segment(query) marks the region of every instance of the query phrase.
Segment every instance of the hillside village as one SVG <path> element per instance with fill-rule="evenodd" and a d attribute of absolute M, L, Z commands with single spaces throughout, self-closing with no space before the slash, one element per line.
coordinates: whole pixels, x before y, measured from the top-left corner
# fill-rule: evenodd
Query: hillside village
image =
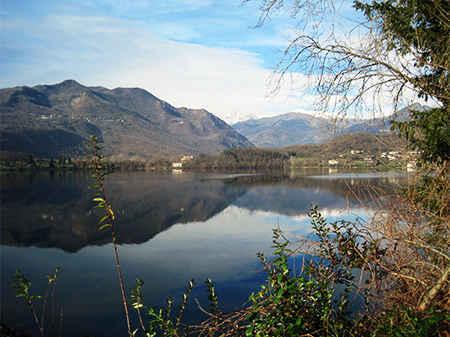
<path fill-rule="evenodd" d="M 339 154 L 336 158 L 328 159 L 326 163 L 327 163 L 329 167 L 372 167 L 381 165 L 403 169 L 404 167 L 409 171 L 416 169 L 416 159 L 418 155 L 417 151 L 388 151 L 374 154 L 372 153 L 367 153 L 362 150 L 351 150 L 346 153 Z M 291 157 L 291 166 L 302 166 L 302 158 Z M 320 162 L 320 166 L 325 166 L 323 162 Z"/>
<path fill-rule="evenodd" d="M 341 136 L 323 144 L 307 144 L 275 149 L 260 148 L 232 149 L 226 150 L 217 155 L 184 155 L 170 164 L 173 170 L 192 169 L 212 169 L 216 170 L 225 169 L 252 169 L 252 170 L 326 167 L 335 168 L 375 168 L 379 170 L 393 169 L 414 170 L 418 152 L 409 150 L 403 142 L 394 134 L 375 135 L 363 133 Z"/>

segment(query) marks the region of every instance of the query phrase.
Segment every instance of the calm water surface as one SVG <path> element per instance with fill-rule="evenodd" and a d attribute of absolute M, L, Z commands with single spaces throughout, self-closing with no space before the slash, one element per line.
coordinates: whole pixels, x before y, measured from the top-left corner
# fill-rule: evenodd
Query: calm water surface
<path fill-rule="evenodd" d="M 265 276 L 255 256 L 259 250 L 271 254 L 271 230 L 278 225 L 292 238 L 311 235 L 311 229 L 307 213 L 311 204 L 318 204 L 330 221 L 340 218 L 355 219 L 368 219 L 378 208 L 378 200 L 392 191 L 395 186 L 404 182 L 405 178 L 397 174 L 339 174 L 327 175 L 320 171 L 281 177 L 264 175 L 244 176 L 209 174 L 158 175 L 146 173 L 115 173 L 107 178 L 107 193 L 119 216 L 118 228 L 122 263 L 128 286 L 138 277 L 145 281 L 144 293 L 146 304 L 161 305 L 167 296 L 179 296 L 189 279 L 193 278 L 200 284 L 209 276 L 217 283 L 217 291 L 225 310 L 237 308 L 244 303 L 251 291 L 257 290 Z M 62 336 L 114 336 L 125 335 L 125 326 L 114 267 L 109 233 L 96 231 L 96 215 L 92 212 L 90 176 L 79 173 L 3 174 L 1 180 L 1 322 L 22 331 L 34 332 L 29 312 L 21 302 L 15 299 L 11 284 L 13 274 L 18 267 L 33 281 L 33 291 L 43 293 L 46 275 L 59 265 L 62 269 L 62 273 L 50 306 L 49 323 L 59 325 L 61 309 L 63 313 Z M 188 319 L 197 320 L 203 318 L 194 304 L 188 310 Z M 193 291 L 193 296 L 205 302 L 205 288 L 201 285 Z"/>

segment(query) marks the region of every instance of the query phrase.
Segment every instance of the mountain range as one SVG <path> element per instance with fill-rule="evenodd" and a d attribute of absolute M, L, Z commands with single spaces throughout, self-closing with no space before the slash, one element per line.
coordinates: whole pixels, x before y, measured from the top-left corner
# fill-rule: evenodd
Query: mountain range
<path fill-rule="evenodd" d="M 390 128 L 390 119 L 407 119 L 410 110 L 427 109 L 417 103 L 383 119 L 348 119 L 343 122 L 336 123 L 329 119 L 295 112 L 267 118 L 253 119 L 237 123 L 231 126 L 216 116 L 203 109 L 176 108 L 141 88 L 123 88 L 109 89 L 102 87 L 87 87 L 73 80 L 67 80 L 57 84 L 51 85 L 24 86 L 0 89 L 0 154 L 7 157 L 12 156 L 32 155 L 38 157 L 82 156 L 87 153 L 87 140 L 93 135 L 97 136 L 103 144 L 104 154 L 111 159 L 165 159 L 177 157 L 184 154 L 214 154 L 226 149 L 253 146 L 273 148 L 295 145 L 324 143 L 337 135 L 356 133 L 387 133 Z"/>
<path fill-rule="evenodd" d="M 184 154 L 213 153 L 229 148 L 254 146 L 248 140 L 219 118 L 203 109 L 176 108 L 141 88 L 117 88 L 112 90 L 101 87 L 87 87 L 73 80 L 67 80 L 57 84 L 15 87 L 0 90 L 0 148 L 3 154 L 31 154 L 39 157 L 78 156 L 86 153 L 86 141 L 93 135 L 97 136 L 103 144 L 105 154 L 113 159 L 140 159 L 159 158 Z"/>
<path fill-rule="evenodd" d="M 320 117 L 316 117 L 308 114 L 293 112 L 272 117 L 256 119 L 252 119 L 234 124 L 233 128 L 258 147 L 275 148 L 295 145 L 324 143 L 339 135 L 358 133 L 369 133 L 376 134 L 390 132 L 391 120 L 407 120 L 410 110 L 422 110 L 427 108 L 419 104 L 413 104 L 391 115 L 384 118 L 362 119 L 347 119 L 336 122 L 330 119 Z"/>

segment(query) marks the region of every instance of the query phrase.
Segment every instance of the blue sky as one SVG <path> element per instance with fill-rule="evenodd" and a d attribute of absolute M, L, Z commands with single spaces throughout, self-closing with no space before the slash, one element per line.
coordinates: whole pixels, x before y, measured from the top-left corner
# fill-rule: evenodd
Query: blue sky
<path fill-rule="evenodd" d="M 44 0 L 0 0 L 0 87 L 54 83 L 70 78 L 74 79 L 85 85 L 115 87 L 141 87 L 174 105 L 196 108 L 205 108 L 229 122 L 295 111 L 313 113 L 316 98 L 310 88 L 311 80 L 305 73 L 293 70 L 286 78 L 280 90 L 274 95 L 274 83 L 277 79 L 273 72 L 285 48 L 292 37 L 298 30 L 298 22 L 285 13 L 279 13 L 261 27 L 255 28 L 259 15 L 260 0 L 243 3 L 239 0 L 216 1 L 210 0 Z M 337 29 L 344 29 L 357 20 L 349 1 L 344 1 L 326 24 L 336 24 Z"/>

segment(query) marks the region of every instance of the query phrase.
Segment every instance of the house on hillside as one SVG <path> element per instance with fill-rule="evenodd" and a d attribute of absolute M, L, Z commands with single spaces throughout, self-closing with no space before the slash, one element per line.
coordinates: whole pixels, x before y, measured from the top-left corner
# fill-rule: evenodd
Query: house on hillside
<path fill-rule="evenodd" d="M 417 167 L 417 165 L 416 161 L 409 161 L 407 164 L 406 168 L 407 172 L 412 172 L 416 171 Z"/>
<path fill-rule="evenodd" d="M 183 163 L 181 162 L 173 162 L 172 164 L 172 168 L 175 169 L 181 169 L 183 165 Z"/>
<path fill-rule="evenodd" d="M 400 157 L 400 152 L 398 151 L 389 151 L 388 154 L 388 159 L 393 160 L 399 159 Z"/>
<path fill-rule="evenodd" d="M 181 169 L 183 166 L 183 164 L 193 160 L 194 158 L 194 156 L 192 155 L 183 155 L 182 157 L 181 155 L 180 161 L 176 162 L 172 162 L 172 168 L 175 169 Z"/>
<path fill-rule="evenodd" d="M 394 160 L 398 159 L 399 155 L 399 152 L 397 151 L 390 151 L 388 152 L 382 152 L 381 154 L 381 158 L 385 158 L 391 161 Z"/>
<path fill-rule="evenodd" d="M 328 160 L 328 165 L 333 166 L 337 166 L 339 163 L 339 161 L 335 159 L 330 159 L 332 160 Z"/>
<path fill-rule="evenodd" d="M 192 161 L 194 158 L 194 156 L 192 155 L 183 155 L 180 160 L 182 164 L 183 163 L 188 162 L 188 161 Z"/>

